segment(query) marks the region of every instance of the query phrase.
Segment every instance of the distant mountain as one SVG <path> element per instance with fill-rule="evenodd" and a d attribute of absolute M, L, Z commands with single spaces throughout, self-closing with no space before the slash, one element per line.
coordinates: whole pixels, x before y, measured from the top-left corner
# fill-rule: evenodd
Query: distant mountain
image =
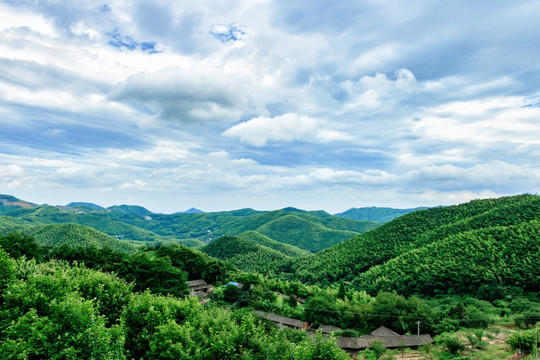
<path fill-rule="evenodd" d="M 93 203 L 83 202 L 72 202 L 68 204 L 64 207 L 73 208 L 88 208 L 94 210 L 106 210 L 105 208 L 100 206 Z"/>
<path fill-rule="evenodd" d="M 132 205 L 111 206 L 108 210 L 92 203 L 74 202 L 65 207 L 39 206 L 23 208 L 19 206 L 0 206 L 0 214 L 16 218 L 32 225 L 60 223 L 75 223 L 91 227 L 122 240 L 143 242 L 147 245 L 170 243 L 181 243 L 187 246 L 200 246 L 224 235 L 236 236 L 248 231 L 255 231 L 259 233 L 259 244 L 276 250 L 278 246 L 270 240 L 312 252 L 316 252 L 379 226 L 376 222 L 354 220 L 335 216 L 323 211 L 309 211 L 293 208 L 287 208 L 275 211 L 258 211 L 248 208 L 229 211 L 206 213 L 190 208 L 189 213 L 163 214 L 155 214 L 140 206 Z M 20 225 L 13 225 L 8 222 L 3 229 L 13 228 Z"/>
<path fill-rule="evenodd" d="M 408 293 L 412 291 L 447 291 L 454 282 L 453 291 L 476 291 L 478 284 L 488 281 L 501 285 L 522 287 L 539 286 L 538 282 L 531 284 L 530 275 L 520 275 L 533 264 L 532 276 L 540 277 L 540 267 L 536 266 L 539 253 L 540 240 L 536 234 L 540 233 L 540 195 L 521 195 L 495 199 L 477 200 L 455 206 L 431 208 L 408 213 L 371 231 L 340 243 L 314 255 L 299 259 L 291 269 L 292 277 L 305 282 L 318 283 L 325 281 L 350 280 L 359 288 L 373 291 L 395 289 Z M 414 284 L 407 291 L 408 279 Z M 458 254 L 463 248 L 463 254 Z"/>
<path fill-rule="evenodd" d="M 143 216 L 149 216 L 153 214 L 152 212 L 141 206 L 133 205 L 113 205 L 115 206 L 108 207 L 107 210 L 123 214 L 135 214 Z"/>
<path fill-rule="evenodd" d="M 191 208 L 187 210 L 180 213 L 189 214 L 195 214 L 204 213 L 203 211 L 195 208 Z"/>
<path fill-rule="evenodd" d="M 8 207 L 29 208 L 37 207 L 39 205 L 22 200 L 10 195 L 0 194 L 0 207 L 4 206 Z"/>
<path fill-rule="evenodd" d="M 355 220 L 369 221 L 373 221 L 381 223 L 384 223 L 392 220 L 407 213 L 419 210 L 427 209 L 427 207 L 420 207 L 408 209 L 397 209 L 385 207 L 363 207 L 361 208 L 352 208 L 346 211 L 341 213 L 335 214 L 335 216 L 347 218 Z"/>

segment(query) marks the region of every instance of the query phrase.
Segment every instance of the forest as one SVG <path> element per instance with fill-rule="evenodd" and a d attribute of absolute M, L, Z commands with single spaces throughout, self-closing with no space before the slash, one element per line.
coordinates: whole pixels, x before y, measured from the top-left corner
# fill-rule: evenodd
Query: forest
<path fill-rule="evenodd" d="M 0 221 L 0 305 L 0 358 L 15 359 L 49 358 L 54 359 L 346 359 L 351 357 L 337 345 L 337 338 L 361 336 L 383 326 L 401 334 L 431 334 L 435 344 L 415 350 L 427 359 L 501 359 L 515 351 L 530 353 L 534 350 L 533 334 L 540 320 L 540 196 L 521 195 L 496 199 L 478 200 L 456 206 L 425 209 L 410 212 L 365 232 L 315 252 L 298 241 L 277 241 L 270 230 L 281 229 L 275 223 L 286 224 L 299 213 L 302 222 L 320 216 L 316 226 L 345 232 L 347 220 L 289 209 L 273 212 L 249 214 L 245 224 L 235 223 L 235 231 L 202 245 L 188 247 L 182 242 L 137 242 L 114 237 L 79 223 L 53 223 L 47 211 L 41 221 L 34 220 L 45 207 L 3 209 Z M 330 325 L 342 329 L 330 336 L 288 329 L 280 331 L 274 323 L 253 314 L 252 309 L 288 317 L 309 323 L 313 329 L 320 325 Z M 210 301 L 202 305 L 189 296 L 187 281 L 201 279 L 215 286 Z M 358 359 L 394 358 L 398 349 L 378 349 L 376 345 L 359 353 Z M 495 338 L 506 331 L 505 349 L 485 355 L 491 338 Z M 320 244 L 324 231 L 317 232 L 317 238 L 307 231 L 314 244 Z M 242 283 L 242 290 L 236 287 L 228 282 Z"/>

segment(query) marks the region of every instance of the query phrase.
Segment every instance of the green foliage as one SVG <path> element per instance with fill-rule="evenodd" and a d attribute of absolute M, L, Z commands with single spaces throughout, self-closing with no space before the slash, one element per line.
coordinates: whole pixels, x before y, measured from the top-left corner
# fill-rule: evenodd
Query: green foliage
<path fill-rule="evenodd" d="M 452 236 L 440 241 L 406 253 L 395 258 L 382 265 L 371 268 L 354 282 L 357 286 L 385 290 L 392 289 L 404 294 L 419 293 L 431 295 L 451 288 L 458 293 L 471 293 L 481 285 L 491 283 L 504 286 L 518 286 L 530 291 L 537 288 L 540 274 L 540 267 L 536 266 L 534 259 L 540 255 L 540 224 L 537 220 L 514 226 L 483 229 Z"/>
<path fill-rule="evenodd" d="M 69 223 L 67 224 L 55 224 L 39 226 L 34 227 L 28 230 L 28 234 L 34 237 L 37 243 L 43 246 L 49 246 L 53 247 L 62 245 L 77 246 L 92 246 L 101 247 L 106 246 L 117 251 L 133 252 L 136 249 L 130 244 L 116 239 L 92 228 L 77 224 Z"/>
<path fill-rule="evenodd" d="M 166 257 L 153 257 L 146 253 L 142 252 L 133 255 L 124 261 L 118 270 L 118 274 L 124 278 L 135 283 L 135 291 L 143 291 L 147 289 L 156 294 L 183 296 L 188 293 L 186 281 L 187 279 L 187 273 L 172 265 L 170 258 Z"/>
<path fill-rule="evenodd" d="M 373 352 L 375 356 L 376 359 L 379 359 L 387 350 L 388 349 L 384 346 L 382 341 L 380 340 L 375 340 L 370 343 L 370 348 Z"/>
<path fill-rule="evenodd" d="M 507 341 L 511 348 L 515 350 L 520 350 L 526 353 L 532 353 L 535 349 L 535 332 L 532 330 L 523 331 L 515 332 L 511 335 Z"/>
<path fill-rule="evenodd" d="M 172 265 L 188 273 L 188 280 L 203 279 L 210 283 L 220 282 L 229 277 L 235 272 L 234 267 L 227 264 L 204 253 L 186 247 L 181 245 L 169 245 L 165 246 L 158 246 L 155 250 L 155 256 L 170 259 Z"/>
<path fill-rule="evenodd" d="M 343 281 L 341 281 L 339 287 L 338 293 L 337 294 L 337 298 L 342 300 L 345 299 L 346 293 L 345 286 Z"/>
<path fill-rule="evenodd" d="M 461 351 L 465 350 L 465 344 L 463 344 L 461 340 L 456 336 L 454 335 L 450 335 L 447 333 L 436 336 L 434 340 L 435 343 L 444 346 L 446 350 L 452 354 L 456 354 Z"/>
<path fill-rule="evenodd" d="M 231 236 L 224 236 L 215 240 L 208 245 L 202 248 L 202 251 L 213 257 L 226 261 L 241 270 L 246 271 L 270 275 L 277 273 L 283 264 L 292 260 L 292 258 L 268 247 L 246 240 Z"/>
<path fill-rule="evenodd" d="M 238 300 L 241 295 L 241 290 L 236 286 L 231 284 L 226 287 L 226 288 L 224 292 L 224 297 L 225 301 L 232 303 Z"/>
<path fill-rule="evenodd" d="M 122 318 L 122 325 L 125 331 L 126 340 L 125 347 L 130 356 L 137 359 L 145 357 L 151 351 L 150 344 L 158 327 L 165 325 L 173 321 L 177 323 L 181 323 L 196 310 L 197 306 L 192 299 L 184 300 L 180 300 L 170 297 L 163 297 L 145 293 L 132 295 L 130 302 L 125 308 Z"/>
<path fill-rule="evenodd" d="M 273 239 L 307 250 L 314 252 L 320 251 L 338 243 L 353 237 L 359 233 L 350 231 L 330 229 L 321 224 L 307 220 L 296 215 L 286 215 L 273 221 L 267 223 L 257 229 L 258 232 Z"/>
<path fill-rule="evenodd" d="M 468 293 L 489 290 L 484 296 L 504 296 L 507 288 L 523 287 L 528 290 L 538 286 L 538 266 L 534 266 L 534 257 L 538 254 L 539 248 L 537 220 L 540 216 L 540 197 L 532 194 L 495 199 L 479 200 L 456 206 L 433 208 L 409 213 L 364 234 L 336 245 L 312 256 L 301 259 L 291 268 L 291 278 L 312 283 L 322 283 L 324 279 L 334 281 L 342 279 L 351 280 L 360 277 L 355 283 L 358 288 L 366 289 L 373 294 L 380 290 L 397 290 L 406 294 L 416 293 L 433 295 L 435 291 L 462 292 Z M 460 253 L 462 245 L 465 251 Z"/>
<path fill-rule="evenodd" d="M 7 253 L 3 249 L 0 245 L 0 295 L 2 295 L 4 290 L 12 280 L 15 276 L 16 266 L 14 261 L 8 257 Z"/>
<path fill-rule="evenodd" d="M 10 257 L 15 258 L 19 258 L 23 256 L 29 259 L 34 258 L 40 260 L 44 258 L 46 251 L 38 245 L 33 237 L 19 232 L 15 232 L 4 236 L 0 235 L 0 246 L 8 253 Z"/>
<path fill-rule="evenodd" d="M 248 241 L 251 243 L 262 245 L 266 247 L 270 248 L 283 254 L 290 257 L 301 257 L 310 254 L 310 252 L 288 244 L 276 241 L 255 231 L 247 231 L 237 235 L 237 238 Z"/>

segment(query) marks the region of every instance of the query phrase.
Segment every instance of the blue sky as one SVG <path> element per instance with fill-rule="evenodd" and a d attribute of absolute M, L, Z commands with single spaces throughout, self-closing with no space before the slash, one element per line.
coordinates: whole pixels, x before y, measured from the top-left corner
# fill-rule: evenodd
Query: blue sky
<path fill-rule="evenodd" d="M 264 210 L 291 207 L 340 212 L 352 207 L 373 206 L 411 207 L 457 204 L 473 199 L 540 191 L 540 24 L 540 3 L 532 1 L 446 1 L 440 0 L 314 1 L 310 2 L 275 0 L 230 1 L 222 0 L 193 2 L 125 0 L 104 1 L 0 0 L 0 191 L 37 203 L 64 204 L 73 201 L 89 201 L 105 206 L 136 203 L 156 212 L 171 212 L 196 207 L 209 212 L 247 207 Z"/>

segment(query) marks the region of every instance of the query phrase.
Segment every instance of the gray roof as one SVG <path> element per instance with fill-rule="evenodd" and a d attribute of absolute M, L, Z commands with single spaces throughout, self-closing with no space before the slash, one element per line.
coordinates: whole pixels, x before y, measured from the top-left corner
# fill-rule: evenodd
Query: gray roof
<path fill-rule="evenodd" d="M 377 340 L 381 340 L 384 346 L 388 348 L 396 348 L 402 346 L 410 347 L 417 346 L 428 343 L 433 343 L 433 340 L 429 334 L 424 334 L 422 335 L 414 335 L 392 336 L 380 336 L 366 335 L 358 337 L 340 337 L 337 339 L 339 347 L 346 349 L 363 349 L 368 348 L 373 341 Z"/>
<path fill-rule="evenodd" d="M 288 326 L 298 328 L 300 329 L 303 328 L 305 323 L 303 321 L 287 317 L 269 313 L 264 312 L 255 310 L 252 311 L 252 312 L 266 319 L 274 322 L 278 324 L 282 324 Z"/>
<path fill-rule="evenodd" d="M 188 281 L 186 282 L 189 288 L 204 285 L 206 285 L 206 282 L 202 279 L 196 279 L 198 280 L 194 280 Z"/>
<path fill-rule="evenodd" d="M 370 334 L 374 336 L 401 336 L 401 335 L 389 329 L 384 326 L 380 326 L 379 328 L 371 332 Z"/>
<path fill-rule="evenodd" d="M 321 325 L 315 330 L 320 331 L 324 334 L 329 334 L 338 331 L 342 330 L 341 328 L 329 325 Z"/>

